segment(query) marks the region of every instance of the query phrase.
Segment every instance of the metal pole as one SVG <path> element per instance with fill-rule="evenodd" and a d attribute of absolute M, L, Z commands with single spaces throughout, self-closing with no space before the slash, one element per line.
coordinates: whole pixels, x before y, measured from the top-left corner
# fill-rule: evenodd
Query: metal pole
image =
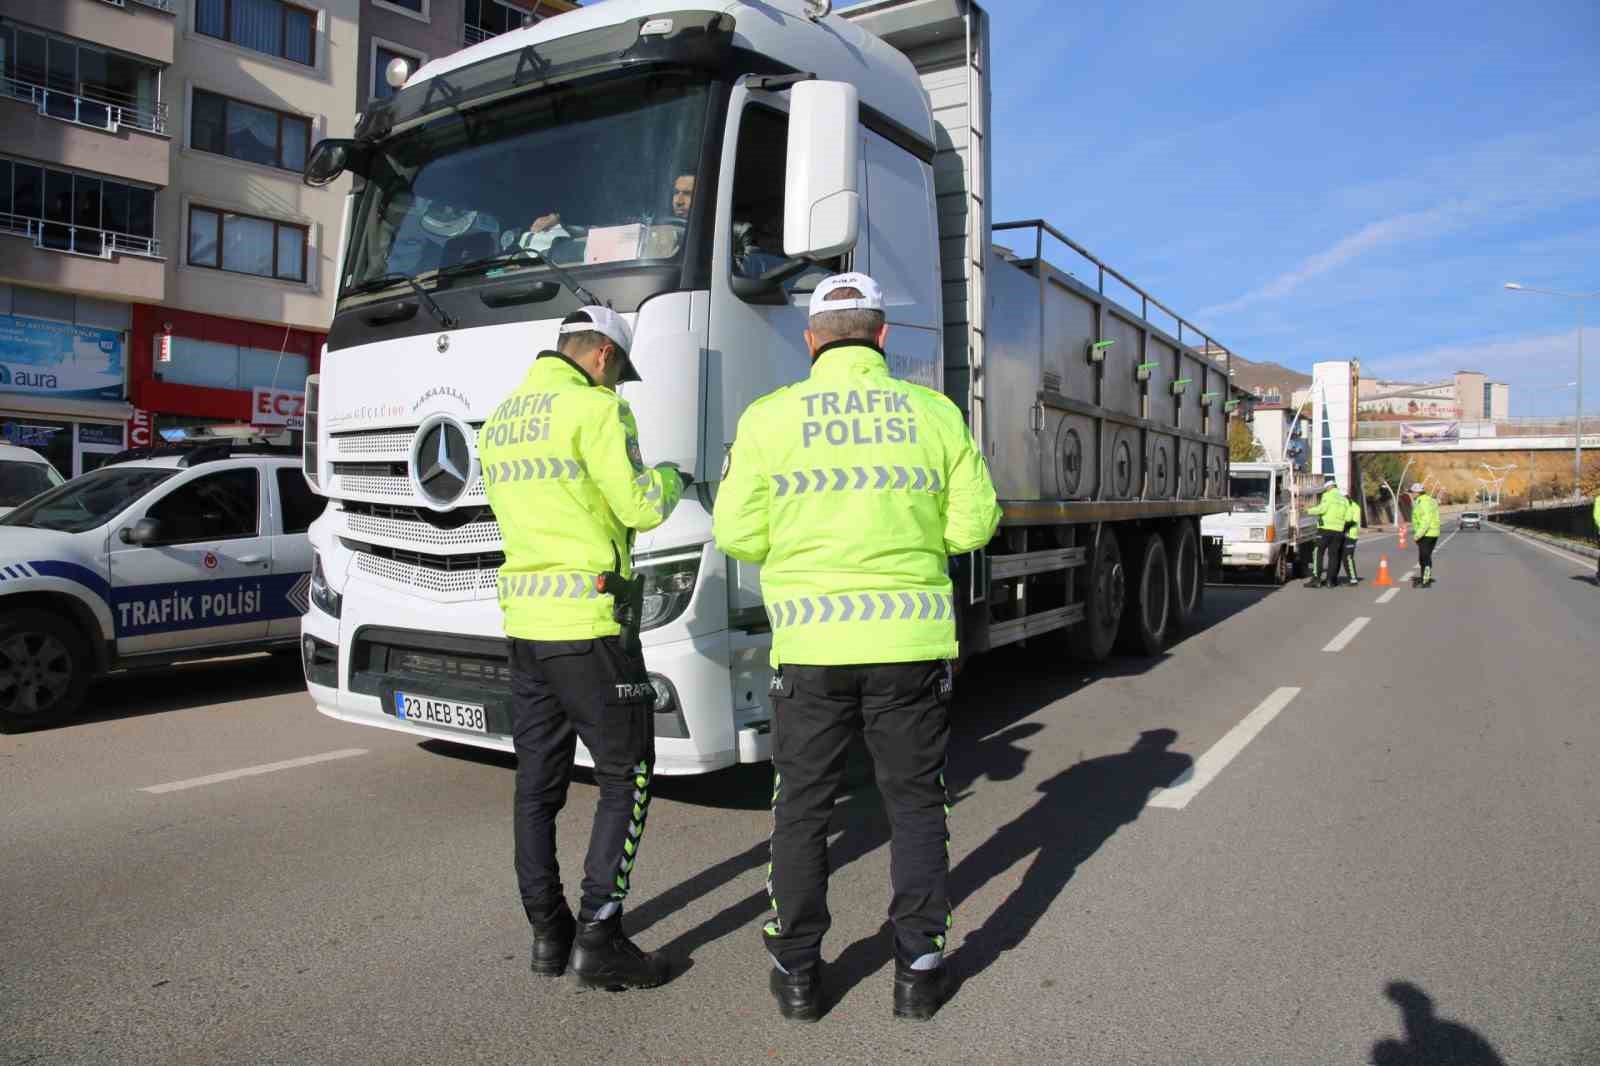
<path fill-rule="evenodd" d="M 1576 402 L 1574 466 L 1574 483 L 1573 496 L 1578 499 L 1581 494 L 1581 480 L 1583 377 L 1583 336 L 1584 332 L 1583 299 L 1575 301 L 1578 307 L 1578 366 L 1576 390 L 1577 395 Z"/>

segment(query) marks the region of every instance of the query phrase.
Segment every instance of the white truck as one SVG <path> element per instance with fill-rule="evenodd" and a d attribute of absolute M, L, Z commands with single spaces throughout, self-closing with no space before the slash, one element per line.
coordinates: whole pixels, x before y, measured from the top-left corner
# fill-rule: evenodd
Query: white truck
<path fill-rule="evenodd" d="M 1322 479 L 1295 470 L 1290 463 L 1258 462 L 1233 462 L 1229 471 L 1229 511 L 1207 515 L 1202 521 L 1202 535 L 1207 542 L 1208 556 L 1219 561 L 1224 573 L 1231 570 L 1265 571 L 1276 585 L 1286 584 L 1292 576 L 1305 576 L 1313 562 L 1318 536 L 1318 519 L 1305 511 L 1321 495 Z"/>
<path fill-rule="evenodd" d="M 655 698 L 658 773 L 694 774 L 769 756 L 769 631 L 756 568 L 725 558 L 709 535 L 718 478 L 740 414 L 758 395 L 807 375 L 806 299 L 817 279 L 842 267 L 871 273 L 887 294 L 892 371 L 946 392 L 966 414 L 1003 500 L 1004 523 L 988 549 L 952 561 L 963 655 L 1025 640 L 1047 657 L 1105 658 L 1116 642 L 1150 655 L 1195 616 L 1203 590 L 1199 516 L 1227 508 L 1227 351 L 1044 221 L 992 225 L 988 17 L 971 0 L 880 0 L 831 15 L 824 0 L 610 0 L 560 15 L 427 64 L 359 118 L 353 139 L 319 143 L 307 163 L 310 184 L 358 174 L 322 373 L 307 380 L 305 476 L 335 503 L 310 531 L 316 557 L 302 647 L 309 689 L 321 712 L 347 721 L 510 750 L 507 655 L 495 593 L 502 537 L 486 502 L 474 445 L 477 429 L 581 302 L 608 302 L 631 320 L 641 382 L 624 385 L 648 461 L 675 461 L 698 481 L 665 525 L 637 539 L 634 564 L 647 580 L 642 637 Z M 1046 240 L 1070 269 L 1045 261 Z"/>

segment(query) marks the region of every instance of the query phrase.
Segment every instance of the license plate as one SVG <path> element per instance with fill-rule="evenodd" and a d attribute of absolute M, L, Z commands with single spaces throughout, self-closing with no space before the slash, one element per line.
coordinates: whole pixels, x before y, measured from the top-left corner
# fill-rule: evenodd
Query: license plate
<path fill-rule="evenodd" d="M 480 733 L 487 733 L 485 709 L 483 705 L 440 699 L 412 693 L 396 692 L 394 696 L 394 712 L 397 718 L 421 724 L 442 726 Z"/>

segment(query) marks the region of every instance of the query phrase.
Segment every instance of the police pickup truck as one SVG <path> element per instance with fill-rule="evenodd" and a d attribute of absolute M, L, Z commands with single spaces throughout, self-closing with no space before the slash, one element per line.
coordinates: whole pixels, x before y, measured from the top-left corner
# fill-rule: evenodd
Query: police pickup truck
<path fill-rule="evenodd" d="M 0 518 L 0 733 L 23 730 L 66 718 L 82 705 L 90 680 L 112 671 L 250 651 L 297 649 L 301 614 L 307 609 L 312 558 L 306 531 L 326 503 L 309 489 L 299 469 L 298 454 L 287 448 L 225 440 L 190 446 L 163 446 L 124 452 L 102 467 L 49 490 Z"/>

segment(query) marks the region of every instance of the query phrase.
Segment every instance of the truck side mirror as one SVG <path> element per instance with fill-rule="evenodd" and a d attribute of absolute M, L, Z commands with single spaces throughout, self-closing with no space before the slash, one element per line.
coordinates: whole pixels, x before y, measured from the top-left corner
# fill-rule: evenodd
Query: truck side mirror
<path fill-rule="evenodd" d="M 859 237 L 858 138 L 859 106 L 857 89 L 849 83 L 813 80 L 796 83 L 790 93 L 783 242 L 786 257 L 828 259 L 853 249 Z"/>
<path fill-rule="evenodd" d="M 306 162 L 303 175 L 304 184 L 313 187 L 322 187 L 335 181 L 347 170 L 366 177 L 368 154 L 355 140 L 334 138 L 321 140 L 314 146 Z"/>
<path fill-rule="evenodd" d="M 161 538 L 161 524 L 159 520 L 147 516 L 136 521 L 132 527 L 124 527 L 119 534 L 120 540 L 125 544 L 144 546 L 159 542 Z"/>

